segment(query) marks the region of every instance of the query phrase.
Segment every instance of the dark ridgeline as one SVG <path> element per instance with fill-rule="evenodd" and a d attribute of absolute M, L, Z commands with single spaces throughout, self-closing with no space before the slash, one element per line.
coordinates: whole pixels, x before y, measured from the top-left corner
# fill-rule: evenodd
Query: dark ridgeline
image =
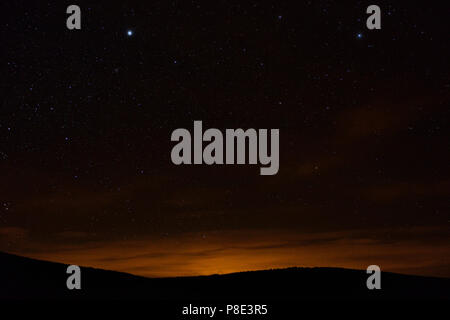
<path fill-rule="evenodd" d="M 450 298 L 450 279 L 413 276 L 388 273 L 382 273 L 381 282 L 382 290 L 367 290 L 366 285 L 367 275 L 365 271 L 333 268 L 295 268 L 195 277 L 165 278 L 145 278 L 124 273 L 81 267 L 82 290 L 71 290 L 66 289 L 67 265 L 30 259 L 0 252 L 0 299 L 147 299 L 165 301 L 214 301 L 228 303 L 232 300 L 246 302 L 254 301 L 265 302 L 286 300 L 349 299 L 371 299 Z"/>

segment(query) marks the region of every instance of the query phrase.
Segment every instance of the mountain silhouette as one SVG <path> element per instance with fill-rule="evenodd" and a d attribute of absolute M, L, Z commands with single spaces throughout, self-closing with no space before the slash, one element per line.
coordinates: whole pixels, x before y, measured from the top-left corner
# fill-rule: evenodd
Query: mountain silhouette
<path fill-rule="evenodd" d="M 368 275 L 365 271 L 335 268 L 294 268 L 234 273 L 230 274 L 192 277 L 160 278 L 147 278 L 119 272 L 109 271 L 85 267 L 81 267 L 81 290 L 67 290 L 66 281 L 69 276 L 66 272 L 67 265 L 27 258 L 0 252 L 0 299 L 141 299 L 157 301 L 224 301 L 228 303 L 232 301 L 263 301 L 267 302 L 293 300 L 340 300 L 355 299 L 359 300 L 398 299 L 450 299 L 450 279 L 405 275 L 386 272 L 381 272 L 381 290 L 368 290 L 366 284 Z"/>

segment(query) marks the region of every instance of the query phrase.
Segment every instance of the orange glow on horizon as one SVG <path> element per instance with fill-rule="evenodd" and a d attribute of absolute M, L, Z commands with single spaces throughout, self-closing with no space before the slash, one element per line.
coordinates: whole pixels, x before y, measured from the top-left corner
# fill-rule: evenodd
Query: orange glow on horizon
<path fill-rule="evenodd" d="M 264 232 L 243 230 L 237 231 L 209 233 L 206 237 L 199 234 L 187 234 L 174 238 L 144 238 L 136 240 L 113 242 L 94 242 L 82 245 L 59 244 L 49 248 L 35 247 L 28 251 L 19 251 L 11 252 L 32 258 L 118 271 L 149 277 L 194 276 L 291 267 L 338 267 L 356 269 L 366 269 L 368 265 L 377 264 L 385 271 L 422 275 L 443 276 L 450 276 L 450 272 L 440 267 L 449 263 L 450 245 L 418 243 L 405 239 L 390 243 L 379 241 L 366 237 L 359 237 L 355 231 L 347 232 L 300 234 L 284 231 Z M 427 230 L 419 230 L 416 232 L 427 232 Z"/>

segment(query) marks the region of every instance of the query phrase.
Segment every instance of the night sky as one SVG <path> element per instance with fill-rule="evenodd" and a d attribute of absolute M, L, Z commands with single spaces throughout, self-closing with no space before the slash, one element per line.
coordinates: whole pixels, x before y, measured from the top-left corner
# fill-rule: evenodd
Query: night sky
<path fill-rule="evenodd" d="M 16 1 L 1 3 L 0 206 L 0 251 L 49 260 L 128 272 L 148 276 L 195 275 L 298 266 L 333 266 L 363 269 L 377 263 L 382 270 L 425 275 L 450 276 L 450 126 L 450 55 L 448 7 L 405 1 L 354 1 L 352 6 L 336 1 L 249 2 L 245 1 L 95 1 Z M 259 165 L 173 165 L 170 158 L 172 130 L 185 127 L 192 132 L 194 119 L 203 121 L 203 128 L 280 129 L 280 169 L 276 176 L 260 176 Z M 366 7 L 372 3 L 381 6 L 382 30 L 366 29 Z M 80 5 L 82 29 L 71 31 L 66 28 L 66 7 L 71 4 Z"/>

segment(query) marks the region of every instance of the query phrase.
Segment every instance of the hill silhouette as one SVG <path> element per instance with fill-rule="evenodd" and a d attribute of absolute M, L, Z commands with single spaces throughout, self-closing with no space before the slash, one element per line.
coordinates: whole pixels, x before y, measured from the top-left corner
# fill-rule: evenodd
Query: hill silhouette
<path fill-rule="evenodd" d="M 382 272 L 381 281 L 382 290 L 368 290 L 366 286 L 366 271 L 334 268 L 294 268 L 245 272 L 222 275 L 170 278 L 146 278 L 124 273 L 81 267 L 82 290 L 70 290 L 66 289 L 67 265 L 31 259 L 10 254 L 0 253 L 0 299 L 141 299 L 159 301 L 214 301 L 230 303 L 234 301 L 260 301 L 271 302 L 291 300 L 350 299 L 366 300 L 379 299 L 450 299 L 450 279 L 413 276 Z"/>

